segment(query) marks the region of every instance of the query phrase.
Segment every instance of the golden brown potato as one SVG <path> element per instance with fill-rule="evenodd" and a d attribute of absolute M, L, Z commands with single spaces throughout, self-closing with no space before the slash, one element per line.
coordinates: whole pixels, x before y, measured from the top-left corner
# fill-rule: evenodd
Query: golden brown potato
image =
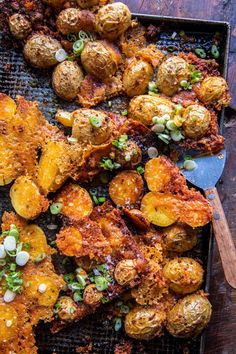
<path fill-rule="evenodd" d="M 68 296 L 61 296 L 57 301 L 58 309 L 59 309 L 57 313 L 58 317 L 63 321 L 72 321 L 76 319 L 77 315 L 77 307 L 75 302 Z"/>
<path fill-rule="evenodd" d="M 69 184 L 63 188 L 61 192 L 57 195 L 56 200 L 57 203 L 62 203 L 63 206 L 60 213 L 74 220 L 79 220 L 85 217 L 90 215 L 93 209 L 93 204 L 89 194 L 86 190 L 78 185 L 74 184 Z"/>
<path fill-rule="evenodd" d="M 207 132 L 211 122 L 211 115 L 209 111 L 203 106 L 197 104 L 193 104 L 184 109 L 183 116 L 183 120 L 184 120 L 182 125 L 185 137 L 187 138 L 194 139 L 198 139 L 205 135 Z"/>
<path fill-rule="evenodd" d="M 76 256 L 77 253 L 80 257 L 80 251 L 82 247 L 83 243 L 83 238 L 81 233 L 77 228 L 73 227 L 67 227 L 65 228 L 60 230 L 59 234 L 57 235 L 57 239 L 56 241 L 58 249 L 65 255 L 68 256 Z"/>
<path fill-rule="evenodd" d="M 227 83 L 223 77 L 211 76 L 213 77 L 207 77 L 202 81 L 200 86 L 197 92 L 200 99 L 203 103 L 208 104 L 215 105 L 220 108 L 220 106 L 226 106 L 230 104 L 231 99 L 229 93 L 229 89 Z"/>
<path fill-rule="evenodd" d="M 115 156 L 115 161 L 119 164 L 124 168 L 133 168 L 141 162 L 142 158 L 142 154 L 141 150 L 136 143 L 130 140 L 127 140 L 124 145 L 124 148 L 121 149 L 117 148 L 113 148 L 112 152 L 114 152 Z"/>
<path fill-rule="evenodd" d="M 129 312 L 126 316 L 125 321 L 125 331 L 128 336 L 136 339 L 143 340 L 149 340 L 161 336 L 163 329 L 164 322 L 166 317 L 165 312 L 159 310 L 154 306 L 145 306 L 147 307 L 139 306 L 134 306 Z"/>
<path fill-rule="evenodd" d="M 100 80 L 105 80 L 110 78 L 115 75 L 116 71 L 117 71 L 120 60 L 120 55 L 118 51 L 112 44 L 105 41 L 95 41 L 86 43 L 85 47 L 82 52 L 81 57 L 81 61 L 84 68 L 88 73 L 92 75 L 96 78 Z"/>
<path fill-rule="evenodd" d="M 152 120 L 154 116 L 161 117 L 166 114 L 170 118 L 174 111 L 175 105 L 169 100 L 162 97 L 156 96 L 145 95 L 141 95 L 134 98 L 130 101 L 129 110 L 129 117 L 133 119 L 141 122 L 145 125 L 149 126 L 153 124 Z"/>
<path fill-rule="evenodd" d="M 16 212 L 22 217 L 26 219 L 33 219 L 37 217 L 40 213 L 46 211 L 49 205 L 48 201 L 45 197 L 41 195 L 38 187 L 29 177 L 25 176 L 21 176 L 16 179 L 10 190 L 10 196 L 12 205 Z"/>
<path fill-rule="evenodd" d="M 0 344 L 10 340 L 16 336 L 18 329 L 18 315 L 14 307 L 9 304 L 3 303 L 1 303 L 0 306 Z"/>
<path fill-rule="evenodd" d="M 201 294 L 195 294 L 189 295 L 179 300 L 177 304 L 170 311 L 167 316 L 167 329 L 171 335 L 175 337 L 182 338 L 193 338 L 197 336 L 206 326 L 210 320 L 212 311 L 211 305 L 205 294 L 199 293 Z"/>
<path fill-rule="evenodd" d="M 178 218 L 178 213 L 177 215 L 178 208 L 175 204 L 175 197 L 170 194 L 157 193 L 153 192 L 148 192 L 143 198 L 141 204 L 141 210 L 146 218 L 147 218 L 149 222 L 157 226 L 161 226 L 163 227 L 168 226 L 176 222 Z"/>
<path fill-rule="evenodd" d="M 79 65 L 74 61 L 64 61 L 56 66 L 55 70 L 54 70 L 52 78 L 52 82 L 53 88 L 57 95 L 61 98 L 68 101 L 74 100 L 79 92 L 80 86 L 83 79 L 83 73 Z"/>
<path fill-rule="evenodd" d="M 100 35 L 100 36 L 108 39 L 112 41 L 117 39 L 119 37 L 130 27 L 131 23 L 131 14 L 128 7 L 124 4 L 120 2 L 115 3 L 106 5 L 100 8 L 96 16 L 96 30 Z"/>
<path fill-rule="evenodd" d="M 24 47 L 24 54 L 25 58 L 32 66 L 43 69 L 51 67 L 57 64 L 58 62 L 55 57 L 56 52 L 62 47 L 59 41 L 52 37 L 48 35 L 39 34 L 35 34 L 30 38 L 28 39 Z"/>
<path fill-rule="evenodd" d="M 65 0 L 42 0 L 43 2 L 52 7 L 59 8 L 57 7 L 62 7 L 62 5 L 67 1 Z"/>
<path fill-rule="evenodd" d="M 72 130 L 72 137 L 76 138 L 80 144 L 100 145 L 108 141 L 111 136 L 112 132 L 112 122 L 110 118 L 106 112 L 98 110 L 92 109 L 79 109 L 73 112 L 73 121 L 74 119 Z"/>
<path fill-rule="evenodd" d="M 88 31 L 92 31 L 94 29 L 95 21 L 95 16 L 89 11 L 84 10 L 80 11 L 79 9 L 75 8 L 69 8 L 62 10 L 59 14 L 57 18 L 56 24 L 58 31 L 62 33 L 63 35 L 67 35 L 71 33 L 75 33 L 75 34 L 79 33 L 80 30 Z"/>
<path fill-rule="evenodd" d="M 29 243 L 30 247 L 30 258 L 34 261 L 38 259 L 42 258 L 48 254 L 50 254 L 50 248 L 47 244 L 46 236 L 41 228 L 34 224 L 31 224 L 24 227 L 20 235 L 20 238 L 22 242 Z"/>
<path fill-rule="evenodd" d="M 132 170 L 128 171 L 123 171 L 116 175 L 112 180 L 109 185 L 109 193 L 112 200 L 116 205 L 123 206 L 128 206 L 137 203 L 141 196 L 143 192 L 143 181 L 141 176 L 136 172 Z"/>
<path fill-rule="evenodd" d="M 168 96 L 171 96 L 175 94 L 178 90 L 180 86 L 180 82 L 183 80 L 188 80 L 190 71 L 189 68 L 189 64 L 182 58 L 178 56 L 172 56 L 163 61 L 162 63 L 159 67 L 157 74 L 157 85 L 159 90 L 163 93 Z"/>
<path fill-rule="evenodd" d="M 124 89 L 126 94 L 131 97 L 144 94 L 147 88 L 148 84 L 151 80 L 153 75 L 153 69 L 151 65 L 147 62 L 146 61 L 134 58 L 127 66 L 124 72 L 123 77 L 123 83 Z"/>
<path fill-rule="evenodd" d="M 150 222 L 146 219 L 144 215 L 140 210 L 136 209 L 130 209 L 124 208 L 123 210 L 128 219 L 139 229 L 143 231 L 146 231 L 150 226 Z"/>
<path fill-rule="evenodd" d="M 136 260 L 126 259 L 117 263 L 114 274 L 115 279 L 119 285 L 125 286 L 129 284 L 134 281 L 137 277 L 138 274 L 136 268 Z"/>
<path fill-rule="evenodd" d="M 58 121 L 63 125 L 67 127 L 72 127 L 73 125 L 74 119 L 73 112 L 70 112 L 59 109 L 56 113 L 55 118 Z"/>
<path fill-rule="evenodd" d="M 194 259 L 185 257 L 175 258 L 169 261 L 165 266 L 163 270 L 164 277 L 168 280 L 170 289 L 179 294 L 188 294 L 193 292 L 200 288 L 203 281 L 203 276 L 204 272 L 202 266 L 197 262 Z"/>
<path fill-rule="evenodd" d="M 185 252 L 192 249 L 192 248 L 196 246 L 197 242 L 197 234 L 196 230 L 192 228 L 187 225 L 177 223 L 173 225 L 164 229 L 163 231 L 164 235 L 164 240 L 165 246 L 168 251 L 176 252 L 180 253 Z"/>
<path fill-rule="evenodd" d="M 18 13 L 17 13 L 9 17 L 8 23 L 9 21 L 9 27 L 11 32 L 14 37 L 21 40 L 27 37 L 31 31 L 32 30 L 30 22 L 29 22 L 25 16 Z"/>
<path fill-rule="evenodd" d="M 85 289 L 83 295 L 83 300 L 86 304 L 90 306 L 94 306 L 98 305 L 103 297 L 103 293 L 100 291 L 98 291 L 95 284 L 89 284 Z"/>
<path fill-rule="evenodd" d="M 60 289 L 59 288 L 55 280 L 46 275 L 45 275 L 33 274 L 35 275 L 28 276 L 24 278 L 24 284 L 28 283 L 27 284 L 28 286 L 24 288 L 25 293 L 28 297 L 34 301 L 36 301 L 38 305 L 47 307 L 52 306 L 55 304 L 59 294 Z"/>

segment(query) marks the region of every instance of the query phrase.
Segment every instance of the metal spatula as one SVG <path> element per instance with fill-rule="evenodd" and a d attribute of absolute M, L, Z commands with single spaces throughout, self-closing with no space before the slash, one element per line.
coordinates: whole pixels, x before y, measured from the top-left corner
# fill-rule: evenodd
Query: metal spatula
<path fill-rule="evenodd" d="M 226 158 L 226 151 L 224 148 L 221 152 L 213 156 L 195 156 L 194 160 L 197 164 L 197 168 L 191 171 L 183 170 L 182 171 L 187 180 L 204 191 L 205 195 L 213 207 L 213 219 L 212 223 L 215 236 L 220 254 L 225 277 L 230 286 L 236 289 L 236 252 L 235 247 L 228 225 L 222 206 L 217 190 L 215 186 L 221 176 L 224 169 Z M 183 165 L 183 161 L 178 161 L 179 166 Z"/>

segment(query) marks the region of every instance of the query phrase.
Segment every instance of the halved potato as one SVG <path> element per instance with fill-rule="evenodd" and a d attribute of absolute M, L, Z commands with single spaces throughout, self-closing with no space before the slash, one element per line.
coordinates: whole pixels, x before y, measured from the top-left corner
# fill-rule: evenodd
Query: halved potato
<path fill-rule="evenodd" d="M 203 226 L 210 222 L 212 218 L 212 208 L 208 202 L 199 192 L 195 191 L 190 191 L 193 195 L 189 195 L 189 200 L 181 200 L 180 215 L 180 216 L 179 220 L 184 223 L 185 223 L 194 228 L 197 227 Z"/>
<path fill-rule="evenodd" d="M 141 204 L 141 210 L 149 221 L 151 223 L 157 226 L 161 226 L 163 227 L 168 226 L 174 223 L 178 218 L 178 214 L 176 208 L 175 197 L 170 194 L 164 194 L 156 192 L 148 192 L 143 198 Z"/>
<path fill-rule="evenodd" d="M 88 192 L 83 188 L 78 185 L 71 183 L 64 187 L 57 197 L 55 201 L 63 204 L 61 213 L 69 218 L 76 220 L 79 220 L 85 217 L 90 215 L 93 209 L 93 204 L 90 196 Z"/>
<path fill-rule="evenodd" d="M 9 304 L 2 303 L 1 305 L 0 303 L 0 344 L 7 341 L 11 340 L 16 335 L 18 330 L 17 325 L 17 319 L 18 315 L 14 307 Z"/>
<path fill-rule="evenodd" d="M 21 176 L 16 179 L 10 190 L 10 196 L 13 207 L 17 213 L 22 217 L 26 219 L 33 219 L 37 217 L 40 213 L 46 211 L 48 207 L 49 203 L 45 197 L 40 194 L 38 186 L 32 181 L 30 177 L 26 176 Z"/>
<path fill-rule="evenodd" d="M 141 176 L 136 172 L 131 170 L 129 171 L 123 171 L 118 174 L 114 177 L 110 183 L 109 188 L 109 193 L 112 200 L 116 205 L 123 206 L 133 205 L 138 201 L 142 194 L 143 190 L 143 181 Z"/>
<path fill-rule="evenodd" d="M 76 228 L 74 227 L 67 227 L 62 229 L 61 229 L 58 235 L 57 236 L 57 241 L 56 239 L 57 246 L 62 253 L 67 256 L 81 256 L 80 251 L 82 247 L 83 243 L 83 240 L 81 232 Z"/>
<path fill-rule="evenodd" d="M 46 236 L 41 228 L 34 224 L 32 224 L 25 227 L 24 227 L 20 235 L 21 242 L 24 242 L 29 243 L 30 247 L 30 257 L 33 261 L 35 260 L 42 255 L 45 254 L 45 255 L 49 253 L 49 247 L 47 244 Z"/>
<path fill-rule="evenodd" d="M 28 277 L 24 279 L 24 284 L 28 284 L 27 285 L 24 290 L 27 297 L 32 298 L 32 299 L 37 301 L 38 304 L 42 306 L 52 306 L 56 303 L 59 293 L 60 290 L 56 283 L 53 279 L 48 276 L 47 276 L 35 274 L 33 275 Z"/>

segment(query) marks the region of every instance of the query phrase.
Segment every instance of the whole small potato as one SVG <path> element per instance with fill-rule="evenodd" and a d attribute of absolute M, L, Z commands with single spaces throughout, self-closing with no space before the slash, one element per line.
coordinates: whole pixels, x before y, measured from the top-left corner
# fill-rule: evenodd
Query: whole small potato
<path fill-rule="evenodd" d="M 124 72 L 123 79 L 123 84 L 125 92 L 128 96 L 132 97 L 138 95 L 142 95 L 145 91 L 148 85 L 149 81 L 151 81 L 153 74 L 153 69 L 151 65 L 147 62 L 143 60 L 141 60 L 133 59 L 128 65 L 125 70 Z"/>
<path fill-rule="evenodd" d="M 108 39 L 112 41 L 115 40 L 129 28 L 131 24 L 131 14 L 128 7 L 124 4 L 120 2 L 115 3 L 106 5 L 101 7 L 96 16 L 96 30 L 100 35 L 100 36 Z"/>
<path fill-rule="evenodd" d="M 206 326 L 210 320 L 212 311 L 211 305 L 205 294 L 193 294 L 187 296 L 180 300 L 178 302 L 170 311 L 167 316 L 167 329 L 172 336 L 180 338 L 192 338 L 197 336 Z"/>
<path fill-rule="evenodd" d="M 79 65 L 74 61 L 65 61 L 59 64 L 58 64 L 53 73 L 52 80 L 52 84 L 55 91 L 58 96 L 65 100 L 69 101 L 74 100 L 77 96 L 82 81 L 84 76 L 82 71 Z"/>
<path fill-rule="evenodd" d="M 192 249 L 197 243 L 197 237 L 195 229 L 192 228 L 187 225 L 181 224 L 176 223 L 176 224 L 166 228 L 163 230 L 164 234 L 164 242 L 167 250 L 170 251 L 181 253 L 181 252 L 185 252 Z"/>
<path fill-rule="evenodd" d="M 130 140 L 129 139 L 126 143 L 125 148 L 121 150 L 122 149 L 113 148 L 113 149 L 115 156 L 115 161 L 121 165 L 123 167 L 128 168 L 132 168 L 141 162 L 142 158 L 142 154 L 141 150 L 136 143 Z"/>
<path fill-rule="evenodd" d="M 184 133 L 186 138 L 195 139 L 201 138 L 203 136 L 207 133 L 209 126 L 211 122 L 211 115 L 209 111 L 203 106 L 196 104 L 195 104 L 188 106 L 183 112 L 183 119 L 184 121 L 182 125 Z"/>
<path fill-rule="evenodd" d="M 99 0 L 77 0 L 77 4 L 82 8 L 88 8 L 94 6 L 99 5 Z"/>
<path fill-rule="evenodd" d="M 134 306 L 129 312 L 126 316 L 125 321 L 125 331 L 129 337 L 141 340 L 149 340 L 162 335 L 163 327 L 166 316 L 164 311 L 159 310 L 154 306 Z"/>
<path fill-rule="evenodd" d="M 35 67 L 45 69 L 43 68 L 48 68 L 57 64 L 58 62 L 55 57 L 56 52 L 62 47 L 59 41 L 49 35 L 35 34 L 30 38 L 28 39 L 24 47 L 24 54 L 25 58 L 31 65 Z"/>
<path fill-rule="evenodd" d="M 103 293 L 100 291 L 98 291 L 95 284 L 90 284 L 85 288 L 83 296 L 83 300 L 86 304 L 90 306 L 94 306 L 98 305 L 103 297 Z"/>
<path fill-rule="evenodd" d="M 75 302 L 68 296 L 60 296 L 57 302 L 58 307 L 58 311 L 57 313 L 59 318 L 64 321 L 72 321 L 76 319 L 77 313 L 77 307 Z"/>
<path fill-rule="evenodd" d="M 91 31 L 94 29 L 95 17 L 90 11 L 82 10 L 82 11 L 76 8 L 67 8 L 59 13 L 56 23 L 56 24 L 58 31 L 65 35 L 69 34 L 70 33 L 77 33 L 81 30 L 87 31 Z"/>
<path fill-rule="evenodd" d="M 206 104 L 211 104 L 215 105 L 220 103 L 221 105 L 225 106 L 229 105 L 230 101 L 229 89 L 227 83 L 223 77 L 211 76 L 213 77 L 206 77 L 201 83 L 199 90 L 197 90 L 198 95 L 201 101 Z"/>
<path fill-rule="evenodd" d="M 202 266 L 192 258 L 184 257 L 176 258 L 171 260 L 164 266 L 163 271 L 164 276 L 169 283 L 169 287 L 175 292 L 179 294 L 186 294 L 191 293 L 199 289 L 203 281 L 203 276 L 204 272 Z"/>
<path fill-rule="evenodd" d="M 62 5 L 67 1 L 65 0 L 42 0 L 44 3 L 52 7 L 59 8 L 57 7 L 62 7 Z"/>
<path fill-rule="evenodd" d="M 12 34 L 15 38 L 19 39 L 23 39 L 27 37 L 32 30 L 30 22 L 29 22 L 25 16 L 17 13 L 17 14 L 12 15 L 9 19 L 9 27 Z"/>
<path fill-rule="evenodd" d="M 130 260 L 126 259 L 128 260 L 123 260 L 117 263 L 114 274 L 115 280 L 116 280 L 118 284 L 123 286 L 127 285 L 131 282 L 134 281 L 137 276 L 136 264 L 135 260 Z"/>
<path fill-rule="evenodd" d="M 84 50 L 82 52 L 81 57 L 81 61 L 84 68 L 88 73 L 101 80 L 104 80 L 114 76 L 117 70 L 120 59 L 119 53 L 117 49 L 109 43 L 105 41 L 96 41 L 92 42 L 88 42 L 85 46 Z"/>

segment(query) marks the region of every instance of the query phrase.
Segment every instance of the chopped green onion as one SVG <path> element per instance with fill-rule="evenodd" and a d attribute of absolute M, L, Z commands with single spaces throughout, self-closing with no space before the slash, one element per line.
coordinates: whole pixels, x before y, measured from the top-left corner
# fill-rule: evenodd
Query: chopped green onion
<path fill-rule="evenodd" d="M 72 143 L 77 143 L 78 141 L 78 139 L 73 137 L 67 137 L 67 140 Z"/>
<path fill-rule="evenodd" d="M 79 302 L 83 300 L 81 292 L 77 291 L 75 291 L 73 295 L 73 299 L 75 302 Z"/>
<path fill-rule="evenodd" d="M 148 86 L 148 90 L 151 92 L 158 93 L 158 90 L 157 85 L 154 81 L 150 81 L 152 82 L 149 82 Z"/>
<path fill-rule="evenodd" d="M 80 55 L 82 52 L 84 48 L 84 42 L 81 38 L 79 41 L 78 39 L 75 43 L 74 41 L 73 48 L 73 52 L 76 56 L 80 56 Z"/>
<path fill-rule="evenodd" d="M 211 49 L 211 53 L 214 58 L 217 59 L 219 58 L 220 54 L 218 49 L 216 45 L 212 45 Z"/>
<path fill-rule="evenodd" d="M 117 169 L 118 169 L 122 166 L 121 165 L 115 162 L 108 158 L 104 158 L 100 161 L 99 166 L 106 170 L 110 170 L 111 171 Z"/>
<path fill-rule="evenodd" d="M 0 265 L 1 267 L 6 265 L 6 260 L 4 259 L 0 259 Z M 0 280 L 1 280 L 1 279 L 0 278 Z"/>
<path fill-rule="evenodd" d="M 126 143 L 128 139 L 128 136 L 126 135 L 121 135 L 118 140 L 112 140 L 112 145 L 121 150 L 124 150 L 126 147 Z"/>
<path fill-rule="evenodd" d="M 104 197 L 98 197 L 98 202 L 100 203 L 104 203 L 106 200 L 106 198 Z"/>
<path fill-rule="evenodd" d="M 46 254 L 44 253 L 40 253 L 42 254 L 38 254 L 36 258 L 34 260 L 35 263 L 39 263 L 45 259 L 46 258 Z"/>
<path fill-rule="evenodd" d="M 122 116 L 127 116 L 128 114 L 128 110 L 126 109 L 120 112 Z"/>
<path fill-rule="evenodd" d="M 98 205 L 99 203 L 99 201 L 96 195 L 92 195 L 92 198 L 95 204 Z"/>
<path fill-rule="evenodd" d="M 16 269 L 16 264 L 15 263 L 11 263 L 10 266 L 10 271 L 15 271 Z"/>
<path fill-rule="evenodd" d="M 104 304 L 109 302 L 109 298 L 103 297 L 101 300 L 102 303 Z"/>
<path fill-rule="evenodd" d="M 76 277 L 79 283 L 80 283 L 84 288 L 86 284 L 86 280 L 85 279 L 87 278 L 81 275 L 76 275 Z"/>
<path fill-rule="evenodd" d="M 129 307 L 125 305 L 121 305 L 120 309 L 122 313 L 127 314 L 130 310 L 130 308 Z"/>
<path fill-rule="evenodd" d="M 94 127 L 97 128 L 101 127 L 103 122 L 103 118 L 98 116 L 91 116 L 89 119 L 90 124 Z"/>
<path fill-rule="evenodd" d="M 74 281 L 74 277 L 75 278 L 73 273 L 69 273 L 67 274 L 66 274 L 63 276 L 66 283 L 72 283 Z"/>
<path fill-rule="evenodd" d="M 184 137 L 183 135 L 182 135 L 180 130 L 174 130 L 173 132 L 172 130 L 170 134 L 173 141 L 177 142 L 185 138 Z"/>
<path fill-rule="evenodd" d="M 184 37 L 185 35 L 185 33 L 182 29 L 179 33 L 180 38 L 181 37 Z"/>
<path fill-rule="evenodd" d="M 170 45 L 166 47 L 166 48 L 168 52 L 173 52 L 177 50 L 178 48 L 177 47 L 173 45 Z"/>
<path fill-rule="evenodd" d="M 30 243 L 26 242 L 23 242 L 22 247 L 23 248 L 28 251 L 29 249 L 30 251 Z"/>
<path fill-rule="evenodd" d="M 145 170 L 144 169 L 142 166 L 138 166 L 136 169 L 137 171 L 140 175 L 144 173 Z"/>
<path fill-rule="evenodd" d="M 180 86 L 185 90 L 191 90 L 192 88 L 191 82 L 190 84 L 187 80 L 183 80 L 181 81 L 180 82 Z"/>
<path fill-rule="evenodd" d="M 50 210 L 51 214 L 56 215 L 60 213 L 63 207 L 63 204 L 61 203 L 54 203 L 50 206 Z"/>
<path fill-rule="evenodd" d="M 197 166 L 196 162 L 192 160 L 186 160 L 183 165 L 184 169 L 188 170 L 191 171 L 189 170 L 194 170 Z"/>
<path fill-rule="evenodd" d="M 3 231 L 2 234 L 3 237 L 9 236 L 9 230 L 5 231 Z"/>
<path fill-rule="evenodd" d="M 116 318 L 115 323 L 115 324 L 114 328 L 116 332 L 120 330 L 122 327 L 122 319 L 120 318 Z"/>
<path fill-rule="evenodd" d="M 164 124 L 165 123 L 165 119 L 163 117 L 155 116 L 152 118 L 152 122 L 155 124 Z"/>
<path fill-rule="evenodd" d="M 184 157 L 184 161 L 191 160 L 193 159 L 191 155 L 185 155 Z"/>
<path fill-rule="evenodd" d="M 206 58 L 206 53 L 204 49 L 200 48 L 196 48 L 195 51 L 195 52 L 197 55 L 198 56 L 201 58 Z"/>
<path fill-rule="evenodd" d="M 166 134 L 158 134 L 158 139 L 159 139 L 165 143 L 165 144 L 169 144 L 170 138 L 170 136 Z"/>
<path fill-rule="evenodd" d="M 108 287 L 108 282 L 106 278 L 101 276 L 96 276 L 95 279 L 95 284 L 98 291 L 102 291 L 107 289 Z"/>
<path fill-rule="evenodd" d="M 163 124 L 156 124 L 150 129 L 157 134 L 158 133 L 162 133 L 165 129 L 165 125 Z"/>
<path fill-rule="evenodd" d="M 173 120 L 169 120 L 168 122 L 167 120 L 166 127 L 167 129 L 171 131 L 173 131 L 177 129 L 177 127 L 174 122 Z"/>

